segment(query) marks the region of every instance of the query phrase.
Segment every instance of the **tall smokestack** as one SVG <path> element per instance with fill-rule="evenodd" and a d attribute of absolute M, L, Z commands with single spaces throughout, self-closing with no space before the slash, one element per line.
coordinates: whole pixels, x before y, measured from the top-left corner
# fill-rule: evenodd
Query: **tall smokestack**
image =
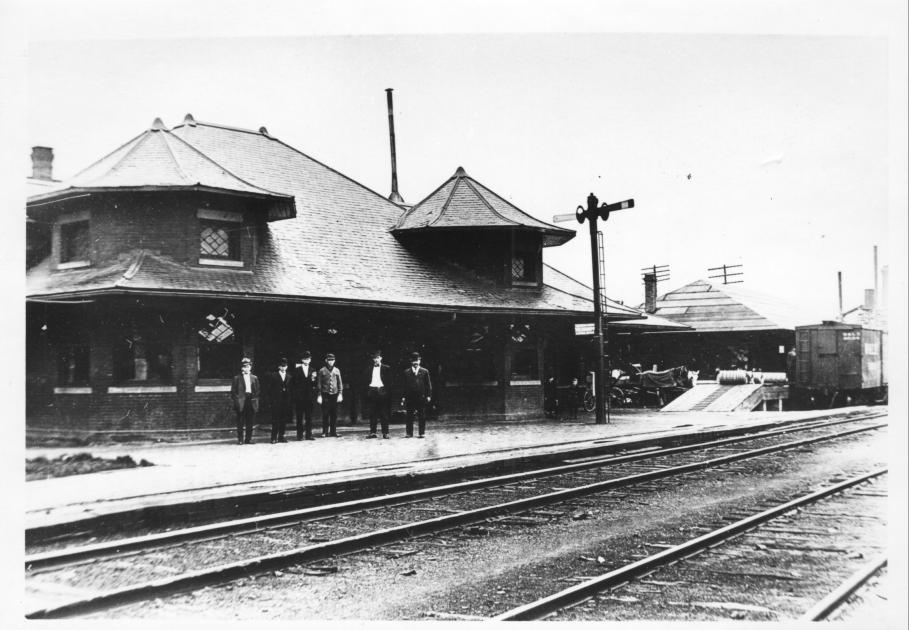
<path fill-rule="evenodd" d="M 878 248 L 876 244 L 873 248 L 874 262 L 874 293 L 873 295 L 874 299 L 870 307 L 871 309 L 876 310 L 877 306 L 877 302 L 879 293 L 878 276 Z"/>
<path fill-rule="evenodd" d="M 881 269 L 881 292 L 877 299 L 881 310 L 886 314 L 888 307 L 888 302 L 889 266 L 885 264 Z"/>
<path fill-rule="evenodd" d="M 34 146 L 32 150 L 31 158 L 32 162 L 32 179 L 52 180 L 52 166 L 54 157 L 52 148 L 48 147 Z"/>
<path fill-rule="evenodd" d="M 838 270 L 837 275 L 838 283 L 839 309 L 838 314 L 838 318 L 841 322 L 843 319 L 843 301 L 842 278 L 842 272 Z"/>
<path fill-rule="evenodd" d="M 392 88 L 386 88 L 390 140 L 391 162 L 391 192 L 389 200 L 397 204 L 403 204 L 404 202 L 398 191 L 396 163 L 395 135 L 394 130 L 393 105 Z"/>
<path fill-rule="evenodd" d="M 656 311 L 657 291 L 657 279 L 655 274 L 649 273 L 644 275 L 645 297 L 645 313 L 652 314 Z"/>

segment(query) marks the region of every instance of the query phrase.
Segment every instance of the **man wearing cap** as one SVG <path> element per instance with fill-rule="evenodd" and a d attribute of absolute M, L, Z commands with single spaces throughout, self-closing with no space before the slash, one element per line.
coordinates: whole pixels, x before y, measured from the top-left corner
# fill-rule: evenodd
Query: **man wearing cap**
<path fill-rule="evenodd" d="M 378 350 L 372 353 L 372 363 L 364 372 L 362 383 L 365 387 L 364 392 L 365 405 L 370 421 L 370 434 L 366 437 L 372 439 L 376 438 L 377 420 L 381 421 L 383 439 L 388 439 L 389 427 L 389 404 L 390 398 L 388 390 L 391 384 L 390 367 L 382 362 L 382 352 Z"/>
<path fill-rule="evenodd" d="M 413 437 L 413 427 L 414 415 L 418 415 L 419 438 L 423 438 L 425 433 L 425 423 L 426 405 L 431 401 L 432 389 L 429 371 L 420 366 L 421 358 L 420 353 L 414 352 L 411 356 L 411 367 L 405 370 L 403 376 L 403 385 L 407 411 L 406 416 L 406 438 Z"/>
<path fill-rule="evenodd" d="M 286 358 L 281 358 L 278 363 L 277 372 L 269 374 L 266 390 L 268 403 L 271 409 L 272 422 L 271 435 L 271 443 L 285 443 L 285 425 L 290 420 L 292 413 L 292 378 L 288 371 L 288 362 Z"/>
<path fill-rule="evenodd" d="M 335 365 L 335 357 L 331 352 L 325 355 L 325 365 L 318 371 L 316 379 L 317 403 L 321 405 L 322 415 L 322 437 L 339 437 L 336 430 L 337 414 L 337 404 L 343 401 L 343 384 L 340 371 Z"/>
<path fill-rule="evenodd" d="M 312 431 L 312 413 L 316 375 L 316 371 L 311 365 L 311 355 L 310 351 L 304 351 L 299 362 L 293 371 L 291 381 L 293 404 L 295 412 L 297 440 L 313 440 Z M 303 422 L 305 416 L 305 431 Z"/>
<path fill-rule="evenodd" d="M 244 357 L 241 362 L 241 373 L 233 378 L 231 389 L 231 396 L 236 415 L 238 444 L 251 444 L 253 425 L 259 405 L 260 386 L 258 378 L 251 373 L 251 360 Z"/>

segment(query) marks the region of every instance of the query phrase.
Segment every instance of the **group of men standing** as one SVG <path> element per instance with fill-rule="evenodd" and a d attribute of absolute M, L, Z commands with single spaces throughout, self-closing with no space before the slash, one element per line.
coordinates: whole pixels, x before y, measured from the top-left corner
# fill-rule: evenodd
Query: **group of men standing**
<path fill-rule="evenodd" d="M 312 419 L 314 403 L 321 407 L 322 429 L 321 437 L 337 437 L 337 407 L 343 400 L 344 386 L 340 370 L 335 365 L 335 355 L 326 353 L 323 366 L 318 369 L 311 365 L 311 353 L 306 350 L 293 370 L 289 370 L 285 357 L 278 361 L 277 371 L 263 377 L 261 385 L 259 379 L 251 373 L 252 363 L 247 357 L 241 361 L 241 373 L 234 377 L 231 388 L 231 396 L 236 415 L 238 444 L 252 444 L 252 431 L 261 398 L 271 413 L 271 444 L 286 442 L 285 427 L 295 415 L 297 440 L 313 440 Z M 432 398 L 432 387 L 429 371 L 422 367 L 419 353 L 411 354 L 411 364 L 397 380 L 392 376 L 390 367 L 382 362 L 381 350 L 372 353 L 372 364 L 364 368 L 361 383 L 365 414 L 369 416 L 370 424 L 369 438 L 377 438 L 377 429 L 380 424 L 383 438 L 389 438 L 389 421 L 393 394 L 400 394 L 406 402 L 406 437 L 412 437 L 415 416 L 418 424 L 418 438 L 425 436 L 426 409 Z"/>

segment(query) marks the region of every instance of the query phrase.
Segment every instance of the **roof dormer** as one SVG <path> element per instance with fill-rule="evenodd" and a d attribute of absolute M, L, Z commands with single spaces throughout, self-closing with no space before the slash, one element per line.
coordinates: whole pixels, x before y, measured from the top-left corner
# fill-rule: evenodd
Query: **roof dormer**
<path fill-rule="evenodd" d="M 543 247 L 561 245 L 574 237 L 575 231 L 554 226 L 535 219 L 469 176 L 463 167 L 458 167 L 453 176 L 426 198 L 405 212 L 391 231 L 397 235 L 406 235 L 455 229 L 492 230 L 500 229 L 539 233 L 543 238 Z"/>
<path fill-rule="evenodd" d="M 537 288 L 542 287 L 542 248 L 561 244 L 573 238 L 575 231 L 550 225 L 532 217 L 468 175 L 463 167 L 458 167 L 453 176 L 426 198 L 406 211 L 392 229 L 392 233 L 407 246 L 422 255 L 451 261 L 505 285 L 514 287 Z"/>

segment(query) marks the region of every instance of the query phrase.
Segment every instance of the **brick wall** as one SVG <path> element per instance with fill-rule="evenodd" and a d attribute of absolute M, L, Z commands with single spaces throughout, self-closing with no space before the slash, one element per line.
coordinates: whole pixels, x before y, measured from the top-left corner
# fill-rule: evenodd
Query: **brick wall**
<path fill-rule="evenodd" d="M 505 398 L 505 405 L 506 415 L 509 419 L 534 416 L 532 417 L 538 417 L 542 415 L 543 411 L 543 396 L 542 385 L 512 385 L 507 388 Z"/>
<path fill-rule="evenodd" d="M 134 193 L 107 197 L 91 207 L 91 234 L 94 260 L 106 260 L 114 257 L 120 252 L 139 248 L 148 249 L 172 257 L 179 262 L 197 263 L 199 254 L 199 221 L 196 215 L 197 210 L 204 208 L 238 212 L 244 215 L 246 223 L 254 220 L 249 203 L 237 198 L 196 194 L 177 194 L 166 196 L 151 194 Z M 244 233 L 241 243 L 242 259 L 248 263 L 252 262 L 254 229 Z"/>

